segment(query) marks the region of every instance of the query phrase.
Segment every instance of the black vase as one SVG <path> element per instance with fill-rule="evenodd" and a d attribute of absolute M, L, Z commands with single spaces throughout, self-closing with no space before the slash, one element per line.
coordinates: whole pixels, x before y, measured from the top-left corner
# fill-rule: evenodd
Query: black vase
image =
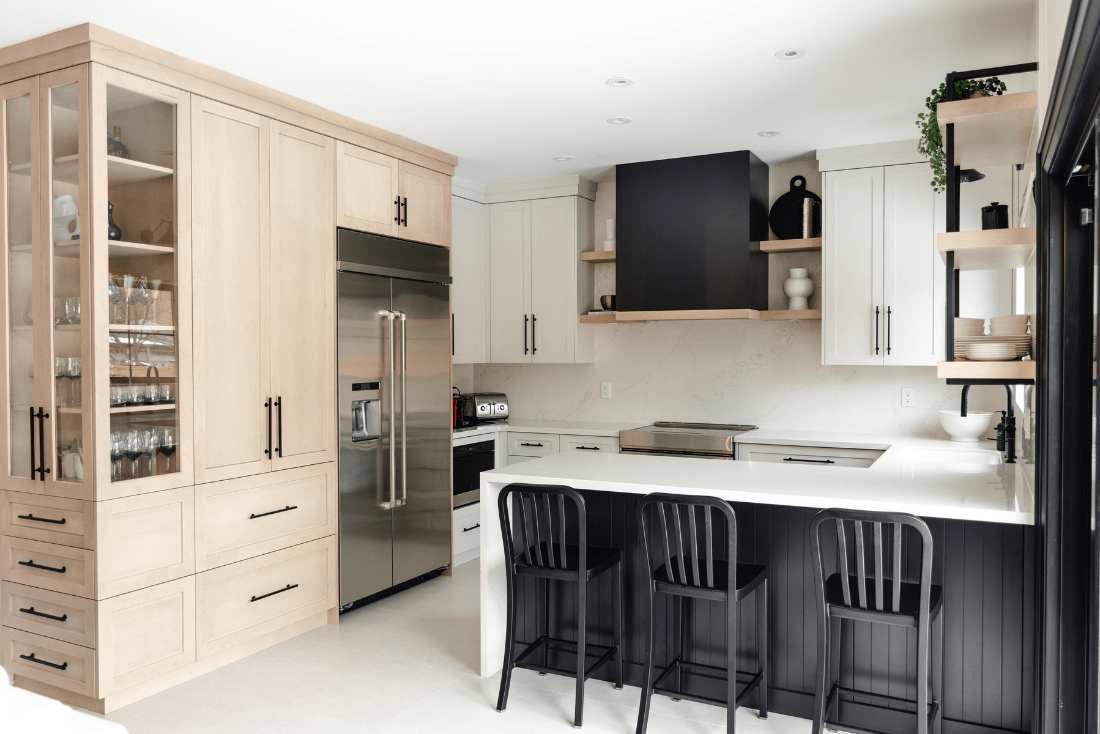
<path fill-rule="evenodd" d="M 811 237 L 820 237 L 821 223 L 820 197 L 806 189 L 806 179 L 801 175 L 792 177 L 789 191 L 778 197 L 769 214 L 769 224 L 776 237 L 783 240 L 804 238 L 802 223 L 803 219 L 803 200 L 810 199 L 817 202 L 819 206 L 813 207 L 812 218 Z"/>
<path fill-rule="evenodd" d="M 108 240 L 121 241 L 123 237 L 123 234 L 121 230 L 115 223 L 113 219 L 113 204 L 108 201 Z"/>

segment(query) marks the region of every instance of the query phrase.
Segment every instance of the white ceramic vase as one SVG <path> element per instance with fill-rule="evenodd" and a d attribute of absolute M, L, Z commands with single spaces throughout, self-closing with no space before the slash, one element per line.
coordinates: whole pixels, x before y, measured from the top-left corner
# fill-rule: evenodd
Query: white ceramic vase
<path fill-rule="evenodd" d="M 793 268 L 789 270 L 790 277 L 784 282 L 783 290 L 789 299 L 788 310 L 809 310 L 808 297 L 813 294 L 815 287 L 813 282 L 808 276 L 808 270 L 804 268 Z"/>
<path fill-rule="evenodd" d="M 615 219 L 605 219 L 606 238 L 603 244 L 604 250 L 609 252 L 615 250 L 616 240 L 616 232 Z"/>

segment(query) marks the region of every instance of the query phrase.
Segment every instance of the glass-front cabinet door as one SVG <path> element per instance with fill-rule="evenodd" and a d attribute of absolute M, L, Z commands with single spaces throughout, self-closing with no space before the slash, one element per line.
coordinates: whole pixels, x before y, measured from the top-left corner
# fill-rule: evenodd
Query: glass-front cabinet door
<path fill-rule="evenodd" d="M 95 257 L 93 335 L 95 347 L 94 392 L 88 396 L 100 407 L 95 413 L 95 464 L 97 500 L 193 484 L 190 347 L 190 271 L 189 94 L 100 65 L 92 65 L 92 169 L 95 222 L 92 234 Z"/>

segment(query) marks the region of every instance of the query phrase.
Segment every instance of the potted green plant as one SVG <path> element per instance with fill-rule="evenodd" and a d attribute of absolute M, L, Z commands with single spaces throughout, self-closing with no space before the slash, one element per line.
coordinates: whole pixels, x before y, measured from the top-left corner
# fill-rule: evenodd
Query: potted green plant
<path fill-rule="evenodd" d="M 937 193 L 944 191 L 946 186 L 946 153 L 943 146 L 943 140 L 938 124 L 937 105 L 946 98 L 946 83 L 941 83 L 938 88 L 933 90 L 925 103 L 928 112 L 918 113 L 916 124 L 921 131 L 921 135 L 918 145 L 918 152 L 928 157 L 933 173 L 932 186 Z M 1001 95 L 1006 89 L 1006 84 L 994 76 L 984 79 L 959 80 L 955 82 L 955 99 L 960 100 L 983 96 Z"/>

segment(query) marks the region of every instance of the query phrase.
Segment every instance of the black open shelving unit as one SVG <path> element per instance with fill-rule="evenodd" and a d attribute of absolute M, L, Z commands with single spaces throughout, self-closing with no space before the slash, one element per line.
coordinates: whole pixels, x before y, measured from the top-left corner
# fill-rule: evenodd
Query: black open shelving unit
<path fill-rule="evenodd" d="M 944 139 L 946 158 L 946 183 L 947 211 L 946 232 L 951 233 L 960 232 L 960 166 L 955 165 L 954 123 L 948 123 L 945 127 Z M 945 253 L 946 275 L 946 298 L 945 319 L 946 361 L 954 362 L 954 318 L 959 316 L 959 293 L 960 271 L 955 266 L 955 253 L 950 251 Z M 955 82 L 965 80 L 1038 71 L 1038 63 L 1027 63 L 959 72 L 951 72 L 945 76 L 945 102 L 955 101 Z M 1035 384 L 1035 379 L 990 379 L 946 378 L 948 385 L 980 385 Z"/>

